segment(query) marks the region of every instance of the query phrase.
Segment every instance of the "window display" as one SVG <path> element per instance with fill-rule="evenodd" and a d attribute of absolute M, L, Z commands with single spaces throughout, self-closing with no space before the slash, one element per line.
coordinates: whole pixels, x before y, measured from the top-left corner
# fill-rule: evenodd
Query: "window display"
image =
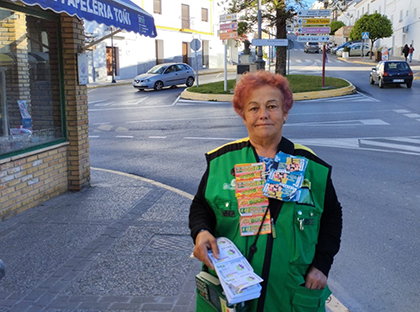
<path fill-rule="evenodd" d="M 58 19 L 49 19 L 26 13 L 14 11 L 0 7 L 0 157 L 11 153 L 15 154 L 37 146 L 43 146 L 64 138 L 63 133 L 63 121 L 60 94 L 60 67 L 58 51 L 58 36 L 59 24 Z"/>

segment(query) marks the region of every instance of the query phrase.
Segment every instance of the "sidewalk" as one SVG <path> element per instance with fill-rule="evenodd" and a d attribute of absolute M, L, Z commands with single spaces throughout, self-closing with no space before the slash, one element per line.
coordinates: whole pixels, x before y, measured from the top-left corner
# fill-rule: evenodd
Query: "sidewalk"
<path fill-rule="evenodd" d="M 74 311 L 170 311 L 187 312 L 194 311 L 195 295 L 195 275 L 202 268 L 198 260 L 189 258 L 193 248 L 187 223 L 191 195 L 170 188 L 132 175 L 92 168 L 92 186 L 78 193 L 67 193 L 0 223 L 0 257 L 6 264 L 6 275 L 0 282 L 0 311 L 16 311 L 20 312 L 35 311 L 65 312 Z"/>

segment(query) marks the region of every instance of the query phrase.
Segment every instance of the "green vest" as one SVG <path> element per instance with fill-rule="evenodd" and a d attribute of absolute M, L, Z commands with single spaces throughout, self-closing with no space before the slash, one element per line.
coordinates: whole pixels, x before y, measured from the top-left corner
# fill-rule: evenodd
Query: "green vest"
<path fill-rule="evenodd" d="M 251 264 L 256 274 L 263 277 L 264 262 L 270 259 L 266 259 L 266 249 L 271 249 L 271 263 L 265 264 L 265 270 L 269 270 L 265 299 L 261 311 L 270 312 L 276 311 L 283 312 L 325 312 L 325 301 L 330 294 L 328 287 L 323 290 L 311 290 L 299 285 L 305 284 L 304 276 L 314 257 L 320 225 L 320 220 L 323 210 L 327 179 L 329 172 L 329 168 L 309 159 L 304 179 L 310 180 L 311 185 L 310 189 L 306 189 L 298 202 L 284 202 L 275 223 L 276 239 L 271 234 L 258 236 L 257 250 L 252 259 Z M 247 139 L 230 143 L 207 154 L 209 170 L 205 194 L 206 200 L 215 213 L 217 223 L 214 233 L 216 237 L 226 237 L 233 241 L 243 254 L 248 258 L 249 248 L 254 242 L 255 236 L 241 237 L 239 227 L 239 216 L 237 200 L 235 196 L 235 179 L 233 168 L 235 164 L 259 162 L 257 154 Z M 210 307 L 197 295 L 197 312 L 215 311 L 204 307 Z M 248 312 L 253 312 L 257 311 L 258 300 L 263 300 L 261 298 L 246 302 Z M 274 205 L 279 205 L 279 201 L 270 199 L 270 213 Z M 299 153 L 295 145 L 295 154 Z"/>

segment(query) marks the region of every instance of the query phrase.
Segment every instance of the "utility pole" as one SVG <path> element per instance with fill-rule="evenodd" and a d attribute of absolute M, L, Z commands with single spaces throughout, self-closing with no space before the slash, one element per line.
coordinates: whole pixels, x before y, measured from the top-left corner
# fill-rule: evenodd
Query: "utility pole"
<path fill-rule="evenodd" d="M 111 26 L 111 48 L 112 64 L 112 83 L 116 83 L 115 76 L 115 58 L 114 52 L 113 37 L 113 33 L 112 35 L 113 30 Z"/>
<path fill-rule="evenodd" d="M 262 46 L 259 46 L 257 52 L 257 58 L 256 62 L 257 66 L 257 70 L 265 70 L 265 62 L 262 57 L 263 55 L 262 50 Z M 258 39 L 262 39 L 261 20 L 261 0 L 258 0 Z"/>

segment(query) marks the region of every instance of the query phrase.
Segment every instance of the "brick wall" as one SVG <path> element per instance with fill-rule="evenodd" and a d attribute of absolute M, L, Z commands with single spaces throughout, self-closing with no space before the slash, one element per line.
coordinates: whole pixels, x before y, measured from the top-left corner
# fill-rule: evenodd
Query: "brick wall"
<path fill-rule="evenodd" d="M 28 153 L 10 158 L 0 160 L 0 220 L 8 218 L 20 212 L 33 207 L 55 196 L 67 191 L 68 184 L 67 161 L 67 143 L 58 147 L 54 146 L 40 151 Z"/>
<path fill-rule="evenodd" d="M 64 85 L 66 127 L 68 142 L 0 160 L 0 221 L 37 205 L 68 190 L 77 191 L 90 184 L 89 140 L 88 135 L 88 109 L 87 86 L 78 86 L 77 75 L 77 55 L 78 47 L 84 43 L 83 24 L 79 19 L 71 17 L 61 13 L 62 55 L 63 69 L 65 78 Z M 24 89 L 18 87 L 20 99 L 29 92 L 29 83 L 24 83 Z M 51 68 L 58 65 L 57 60 L 50 59 Z M 21 75 L 20 79 L 26 79 L 30 72 L 26 71 L 26 73 Z M 58 88 L 51 90 L 53 97 L 58 94 Z M 57 78 L 57 71 L 52 70 L 51 75 Z M 58 111 L 54 109 L 54 116 L 59 116 Z"/>
<path fill-rule="evenodd" d="M 71 17 L 65 14 L 61 14 L 62 35 L 63 45 L 64 76 L 66 77 L 65 84 L 65 107 L 67 123 L 67 135 L 69 143 L 68 151 L 69 185 L 69 190 L 73 191 L 77 191 L 90 184 L 90 171 L 88 125 L 88 106 L 87 85 L 78 85 L 78 79 L 77 56 L 78 48 L 83 45 L 85 40 L 83 22 L 75 17 Z"/>

